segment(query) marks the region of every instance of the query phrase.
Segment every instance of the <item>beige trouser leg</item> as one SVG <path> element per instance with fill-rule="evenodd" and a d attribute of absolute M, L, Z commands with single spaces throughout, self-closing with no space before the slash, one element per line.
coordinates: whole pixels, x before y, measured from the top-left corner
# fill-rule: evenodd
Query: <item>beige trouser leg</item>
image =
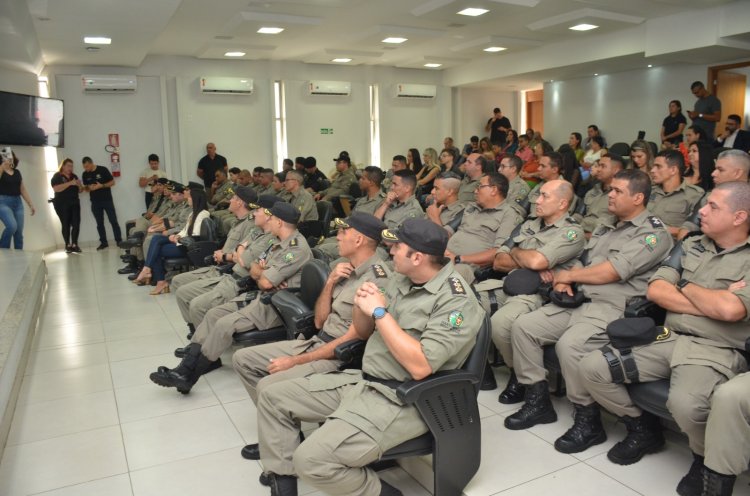
<path fill-rule="evenodd" d="M 509 368 L 513 368 L 513 352 L 511 340 L 511 331 L 513 323 L 522 315 L 533 311 L 538 307 L 533 302 L 523 299 L 511 297 L 493 314 L 491 318 L 492 340 L 498 350 Z"/>
<path fill-rule="evenodd" d="M 208 267 L 202 267 L 192 271 L 178 274 L 173 277 L 170 284 L 173 293 L 174 292 L 178 291 L 181 286 L 200 280 L 210 278 L 217 277 L 221 275 L 218 271 L 215 266 L 210 266 Z"/>
<path fill-rule="evenodd" d="M 177 303 L 183 318 L 187 323 L 191 323 L 195 325 L 200 324 L 200 321 L 197 322 L 191 319 L 190 313 L 191 303 L 195 298 L 210 291 L 215 286 L 220 282 L 220 275 L 219 277 L 198 279 L 186 283 L 184 278 L 179 281 L 178 288 L 174 291 Z M 191 273 L 183 273 L 175 277 L 176 280 L 178 277 Z M 174 279 L 171 285 L 174 286 Z"/>
<path fill-rule="evenodd" d="M 216 307 L 209 311 L 197 329 L 191 341 L 197 343 L 201 344 L 201 350 L 204 356 L 213 361 L 217 360 L 226 349 L 228 349 L 232 342 L 232 337 L 237 327 L 246 324 L 245 329 L 250 329 L 255 327 L 253 322 L 239 312 L 236 302 L 229 302 L 229 303 Z"/>
<path fill-rule="evenodd" d="M 705 445 L 705 465 L 716 472 L 728 475 L 738 475 L 744 472 L 750 463 L 750 373 L 745 373 L 734 378 L 718 387 L 714 393 L 706 428 Z"/>
<path fill-rule="evenodd" d="M 228 302 L 233 298 L 237 296 L 237 288 L 234 279 L 228 275 L 224 275 L 217 278 L 216 283 L 208 287 L 204 285 L 204 289 L 201 293 L 197 294 L 190 300 L 188 312 L 189 320 L 193 325 L 199 325 L 203 320 L 207 312 L 213 308 Z M 188 286 L 191 287 L 197 286 L 197 283 Z M 199 281 L 203 283 L 208 281 Z"/>
<path fill-rule="evenodd" d="M 550 304 L 530 313 L 519 317 L 513 325 L 511 332 L 511 338 L 513 349 L 514 367 L 519 383 L 527 385 L 546 380 L 547 374 L 543 360 L 543 346 L 555 344 L 567 329 L 572 314 L 578 309 L 573 310 L 563 309 Z"/>

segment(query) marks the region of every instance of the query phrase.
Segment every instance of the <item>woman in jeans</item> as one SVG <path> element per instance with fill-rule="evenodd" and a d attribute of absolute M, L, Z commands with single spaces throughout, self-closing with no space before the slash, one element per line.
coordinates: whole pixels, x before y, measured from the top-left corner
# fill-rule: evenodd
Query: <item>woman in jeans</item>
<path fill-rule="evenodd" d="M 21 199 L 25 200 L 31 210 L 31 215 L 35 215 L 35 208 L 23 183 L 21 173 L 16 169 L 19 161 L 14 152 L 11 160 L 2 160 L 0 167 L 0 221 L 5 227 L 0 238 L 0 248 L 10 248 L 11 237 L 14 242 L 14 248 L 18 250 L 23 249 L 24 208 Z"/>
<path fill-rule="evenodd" d="M 67 253 L 80 253 L 81 250 L 78 245 L 78 239 L 81 219 L 79 193 L 82 188 L 81 180 L 73 173 L 74 161 L 66 157 L 60 165 L 58 172 L 54 174 L 51 180 L 51 185 L 55 193 L 53 205 L 62 225 L 62 233 Z"/>

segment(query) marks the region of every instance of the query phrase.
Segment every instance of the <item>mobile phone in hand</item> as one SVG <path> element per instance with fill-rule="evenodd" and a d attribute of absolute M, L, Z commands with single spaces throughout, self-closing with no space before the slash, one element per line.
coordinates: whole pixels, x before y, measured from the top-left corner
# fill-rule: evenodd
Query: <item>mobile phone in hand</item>
<path fill-rule="evenodd" d="M 11 163 L 13 163 L 13 156 L 11 147 L 7 146 L 0 149 L 0 155 L 2 158 L 0 161 L 3 162 L 7 161 Z"/>

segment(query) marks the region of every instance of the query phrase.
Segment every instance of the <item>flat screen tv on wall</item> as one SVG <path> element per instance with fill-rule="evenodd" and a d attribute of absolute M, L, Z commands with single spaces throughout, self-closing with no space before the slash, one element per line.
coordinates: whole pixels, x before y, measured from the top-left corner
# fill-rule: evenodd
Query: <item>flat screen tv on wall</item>
<path fill-rule="evenodd" d="M 64 104 L 62 100 L 8 92 L 0 91 L 0 144 L 5 145 L 64 147 Z"/>

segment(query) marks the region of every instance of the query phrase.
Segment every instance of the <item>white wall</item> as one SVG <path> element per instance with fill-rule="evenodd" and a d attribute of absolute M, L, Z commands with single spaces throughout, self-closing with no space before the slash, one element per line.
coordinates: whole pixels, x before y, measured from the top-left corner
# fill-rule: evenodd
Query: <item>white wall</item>
<path fill-rule="evenodd" d="M 517 103 L 518 97 L 518 92 L 513 92 L 476 88 L 458 88 L 455 90 L 454 109 L 455 118 L 454 125 L 454 139 L 460 149 L 469 139 L 473 134 L 481 137 L 490 135 L 484 130 L 487 120 L 492 117 L 492 110 L 497 106 L 510 121 L 513 129 L 519 130 L 520 120 L 520 114 Z M 524 128 L 521 132 L 525 132 Z"/>
<path fill-rule="evenodd" d="M 690 84 L 695 80 L 706 81 L 706 65 L 669 65 L 660 67 L 544 84 L 544 109 L 545 137 L 556 147 L 567 141 L 570 132 L 577 131 L 585 135 L 588 124 L 597 124 L 609 144 L 620 141 L 629 143 L 636 139 L 639 130 L 646 130 L 646 139 L 658 143 L 661 123 L 668 114 L 668 104 L 671 99 L 681 100 L 684 112 L 693 108 L 695 99 L 690 90 Z"/>

